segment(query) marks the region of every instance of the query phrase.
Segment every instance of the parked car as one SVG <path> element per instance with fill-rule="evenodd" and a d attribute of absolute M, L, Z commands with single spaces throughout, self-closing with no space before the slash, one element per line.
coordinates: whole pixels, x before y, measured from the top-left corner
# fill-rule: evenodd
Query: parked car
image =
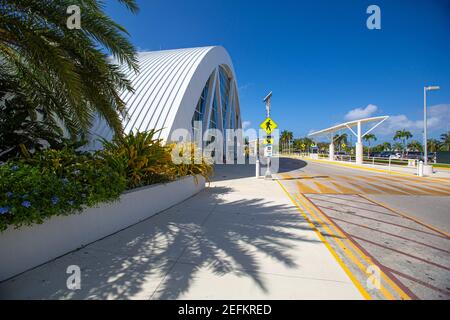
<path fill-rule="evenodd" d="M 398 152 L 393 152 L 390 156 L 391 159 L 402 159 L 402 153 Z"/>
<path fill-rule="evenodd" d="M 423 157 L 423 153 L 421 152 L 408 152 L 405 156 L 406 159 L 422 159 Z"/>

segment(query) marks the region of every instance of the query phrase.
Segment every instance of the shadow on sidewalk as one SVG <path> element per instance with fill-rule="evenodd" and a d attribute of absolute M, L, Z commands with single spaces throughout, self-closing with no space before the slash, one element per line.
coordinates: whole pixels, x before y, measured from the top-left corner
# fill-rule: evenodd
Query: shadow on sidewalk
<path fill-rule="evenodd" d="M 215 181 L 220 181 L 243 178 L 251 177 L 255 177 L 255 164 L 221 164 L 219 165 L 215 165 L 214 168 L 215 173 L 213 179 Z M 282 157 L 277 159 L 279 165 L 275 165 L 272 169 L 272 174 L 280 173 L 284 173 L 292 171 L 301 169 L 307 166 L 307 162 L 299 159 L 287 158 Z M 261 169 L 260 175 L 263 176 L 265 171 L 265 166 L 261 165 Z"/>
<path fill-rule="evenodd" d="M 262 266 L 258 259 L 262 254 L 289 268 L 296 268 L 298 262 L 290 255 L 297 242 L 319 242 L 300 236 L 298 231 L 311 229 L 292 206 L 274 204 L 260 198 L 233 200 L 225 200 L 224 195 L 233 191 L 226 187 L 210 187 L 184 202 L 138 224 L 8 281 L 0 285 L 1 295 L 7 298 L 56 299 L 119 299 L 142 298 L 175 299 L 187 291 L 196 278 L 197 271 L 201 268 L 220 276 L 231 273 L 240 277 L 250 277 L 263 292 L 268 290 L 263 280 L 261 272 Z M 81 290 L 71 291 L 66 288 L 67 276 L 66 267 L 73 264 L 81 266 L 82 282 Z"/>

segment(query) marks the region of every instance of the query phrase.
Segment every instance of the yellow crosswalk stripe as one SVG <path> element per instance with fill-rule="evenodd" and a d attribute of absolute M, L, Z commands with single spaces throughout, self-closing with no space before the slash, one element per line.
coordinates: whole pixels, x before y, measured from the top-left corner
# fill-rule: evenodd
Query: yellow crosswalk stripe
<path fill-rule="evenodd" d="M 341 191 L 341 193 L 346 194 L 356 194 L 360 193 L 356 190 L 345 186 L 340 182 L 331 181 L 331 185 L 332 183 L 337 189 Z"/>
<path fill-rule="evenodd" d="M 440 195 L 450 195 L 450 189 L 440 184 L 436 183 L 431 184 L 425 183 L 418 183 L 415 181 L 408 180 L 406 179 L 402 179 L 396 178 L 395 180 L 399 182 L 403 186 L 415 189 L 418 188 L 422 190 L 428 194 L 435 195 L 433 194 Z M 384 183 L 388 183 L 393 184 L 394 182 L 387 181 L 387 180 L 382 177 L 372 177 L 373 179 Z"/>
<path fill-rule="evenodd" d="M 297 182 L 297 186 L 300 193 L 311 194 L 315 194 L 319 193 L 318 190 L 316 190 L 310 187 L 306 184 L 302 182 L 298 181 Z"/>
<path fill-rule="evenodd" d="M 320 182 L 316 181 L 314 181 L 315 185 L 319 188 L 320 192 L 320 193 L 327 194 L 339 194 L 340 192 Z"/>
<path fill-rule="evenodd" d="M 375 189 L 371 188 L 368 188 L 364 185 L 352 182 L 349 181 L 348 183 L 354 187 L 361 190 L 363 192 L 361 193 L 370 194 L 374 194 L 381 193 Z"/>
<path fill-rule="evenodd" d="M 447 193 L 420 185 L 412 185 L 405 183 L 404 182 L 401 186 L 397 186 L 398 188 L 402 188 L 407 190 L 411 193 L 417 195 L 448 195 L 448 193 Z"/>
<path fill-rule="evenodd" d="M 385 184 L 382 186 L 379 184 L 368 182 L 366 182 L 366 184 L 382 191 L 387 194 L 400 195 L 410 195 L 412 194 L 406 191 L 400 190 L 400 188 L 396 188 L 388 186 Z"/>
<path fill-rule="evenodd" d="M 419 195 L 442 196 L 450 195 L 450 190 L 444 185 L 436 182 L 430 183 L 420 183 L 410 179 L 399 177 L 369 175 L 365 176 L 361 175 L 352 175 L 348 176 L 342 175 L 338 175 L 330 177 L 324 181 L 323 177 L 319 175 L 309 175 L 301 173 L 295 173 L 293 174 L 282 174 L 281 176 L 290 179 L 295 179 L 297 187 L 300 193 L 307 194 L 381 194 L 404 195 Z M 315 180 L 320 177 L 320 181 Z"/>

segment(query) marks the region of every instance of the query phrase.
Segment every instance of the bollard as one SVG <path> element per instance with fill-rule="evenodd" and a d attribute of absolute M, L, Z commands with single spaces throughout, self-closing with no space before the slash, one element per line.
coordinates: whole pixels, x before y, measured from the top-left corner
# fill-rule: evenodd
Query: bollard
<path fill-rule="evenodd" d="M 256 178 L 259 178 L 260 176 L 260 161 L 258 158 L 256 161 Z"/>
<path fill-rule="evenodd" d="M 423 177 L 423 161 L 419 161 L 418 168 L 418 175 L 419 177 Z"/>

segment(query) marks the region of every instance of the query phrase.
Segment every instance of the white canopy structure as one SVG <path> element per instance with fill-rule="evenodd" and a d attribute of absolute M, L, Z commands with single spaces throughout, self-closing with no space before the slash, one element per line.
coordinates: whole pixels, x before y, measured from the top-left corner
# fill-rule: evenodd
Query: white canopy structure
<path fill-rule="evenodd" d="M 379 117 L 374 117 L 355 120 L 336 125 L 329 128 L 314 132 L 309 134 L 309 137 L 325 135 L 330 135 L 331 142 L 329 148 L 329 159 L 332 160 L 334 159 L 334 148 L 333 133 L 342 129 L 348 129 L 355 135 L 357 139 L 356 148 L 356 164 L 363 164 L 363 151 L 362 138 L 373 130 L 380 125 L 390 117 L 388 116 L 377 116 Z M 362 133 L 362 124 L 368 123 L 375 122 L 377 123 L 374 125 L 364 133 Z M 352 128 L 356 126 L 358 130 L 355 132 Z"/>

